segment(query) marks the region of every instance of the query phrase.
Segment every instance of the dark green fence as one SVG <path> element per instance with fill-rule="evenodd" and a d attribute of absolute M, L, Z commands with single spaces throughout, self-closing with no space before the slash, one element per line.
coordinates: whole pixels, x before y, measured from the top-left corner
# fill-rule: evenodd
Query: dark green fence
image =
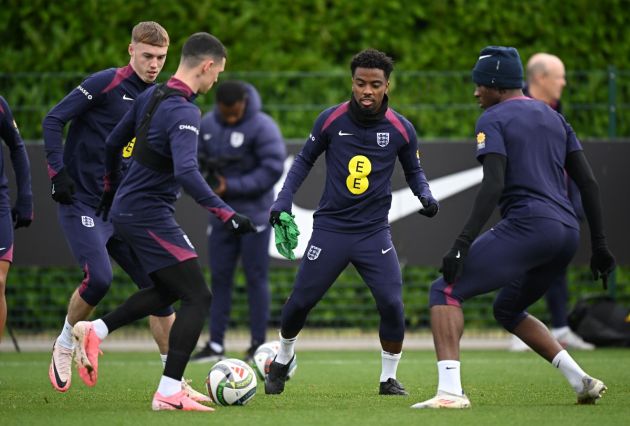
<path fill-rule="evenodd" d="M 470 82 L 470 71 L 417 71 L 397 70 L 392 75 L 391 98 L 390 105 L 411 120 L 421 138 L 428 139 L 468 138 L 474 133 L 474 125 L 481 112 L 473 96 L 474 85 Z M 343 101 L 350 96 L 351 83 L 348 71 L 312 72 L 270 71 L 226 72 L 222 79 L 236 78 L 249 81 L 259 89 L 265 110 L 277 120 L 285 138 L 306 138 L 319 111 Z M 630 137 L 630 71 L 611 69 L 568 72 L 568 83 L 563 96 L 564 112 L 581 139 Z M 50 108 L 81 82 L 86 74 L 65 72 L 61 73 L 0 73 L 0 92 L 9 101 L 24 139 L 41 139 L 41 121 Z M 204 112 L 211 108 L 214 97 L 210 94 L 199 98 L 197 102 Z"/>
<path fill-rule="evenodd" d="M 15 266 L 11 269 L 7 287 L 7 299 L 9 307 L 9 325 L 21 334 L 47 332 L 59 329 L 65 316 L 68 298 L 83 278 L 81 271 L 76 268 L 31 268 Z M 313 310 L 307 322 L 308 327 L 329 328 L 351 328 L 372 331 L 377 328 L 379 319 L 371 294 L 354 268 L 348 268 L 339 278 L 324 298 Z M 407 325 L 409 330 L 419 330 L 428 328 L 428 288 L 439 272 L 434 268 L 408 267 L 403 269 L 404 295 Z M 297 268 L 272 268 L 270 278 L 272 299 L 270 328 L 278 327 L 282 305 L 290 293 Z M 468 326 L 479 329 L 496 327 L 492 313 L 493 293 L 469 301 L 464 308 Z M 135 291 L 135 287 L 123 271 L 116 267 L 112 287 L 97 309 L 95 315 L 99 316 L 109 311 Z M 602 293 L 601 285 L 592 281 L 587 267 L 574 267 L 569 271 L 570 301 L 571 307 L 579 297 L 589 294 Z M 246 327 L 248 319 L 244 274 L 239 270 L 235 283 L 233 308 L 230 327 Z M 626 306 L 630 305 L 630 267 L 618 268 L 610 290 L 617 299 Z M 544 321 L 550 320 L 544 301 L 539 301 L 529 310 Z"/>

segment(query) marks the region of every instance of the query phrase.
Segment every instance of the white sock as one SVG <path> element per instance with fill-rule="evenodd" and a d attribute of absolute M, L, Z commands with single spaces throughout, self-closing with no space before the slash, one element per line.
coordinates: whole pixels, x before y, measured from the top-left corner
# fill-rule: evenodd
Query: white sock
<path fill-rule="evenodd" d="M 218 353 L 222 353 L 224 350 L 223 344 L 222 346 L 221 344 L 214 342 L 210 342 L 210 345 L 209 345 L 212 350 Z"/>
<path fill-rule="evenodd" d="M 582 378 L 587 375 L 569 354 L 566 350 L 562 350 L 556 355 L 552 361 L 552 365 L 560 370 L 562 374 L 566 377 L 570 384 L 576 392 L 580 392 L 583 387 Z"/>
<path fill-rule="evenodd" d="M 163 366 L 163 368 L 165 368 L 167 359 L 167 356 L 169 355 L 165 354 L 160 354 L 160 356 Z"/>
<path fill-rule="evenodd" d="M 65 348 L 69 349 L 73 349 L 74 345 L 72 335 L 72 330 L 73 326 L 69 324 L 66 316 L 63 328 L 60 334 L 57 339 L 57 344 Z"/>
<path fill-rule="evenodd" d="M 158 389 L 158 391 L 162 396 L 167 397 L 171 396 L 181 391 L 182 391 L 182 385 L 181 380 L 176 380 L 169 377 L 163 375 L 161 378 Z"/>
<path fill-rule="evenodd" d="M 395 354 L 383 350 L 381 351 L 382 363 L 382 369 L 380 378 L 380 382 L 386 382 L 390 378 L 396 379 L 397 366 L 401 358 L 402 353 Z"/>
<path fill-rule="evenodd" d="M 280 347 L 277 355 L 275 361 L 281 364 L 285 365 L 289 363 L 293 357 L 295 352 L 294 353 L 294 348 L 296 340 L 297 340 L 297 336 L 290 339 L 285 339 L 279 332 L 280 343 Z"/>
<path fill-rule="evenodd" d="M 95 333 L 99 339 L 103 340 L 108 336 L 109 332 L 109 331 L 106 325 L 101 319 L 98 319 L 94 321 L 93 320 L 92 325 Z"/>
<path fill-rule="evenodd" d="M 457 395 L 463 395 L 463 390 L 461 384 L 461 380 L 460 361 L 454 360 L 444 360 L 437 363 L 439 379 L 438 386 L 438 391 L 442 391 Z"/>

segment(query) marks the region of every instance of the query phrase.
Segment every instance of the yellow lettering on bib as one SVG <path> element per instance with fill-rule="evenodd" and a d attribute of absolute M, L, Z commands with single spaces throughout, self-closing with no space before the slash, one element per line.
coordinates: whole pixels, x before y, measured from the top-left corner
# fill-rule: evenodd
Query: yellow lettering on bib
<path fill-rule="evenodd" d="M 369 180 L 367 177 L 371 172 L 372 167 L 369 159 L 362 155 L 352 157 L 348 164 L 349 175 L 346 180 L 346 184 L 348 189 L 352 194 L 357 195 L 364 193 L 369 188 Z"/>

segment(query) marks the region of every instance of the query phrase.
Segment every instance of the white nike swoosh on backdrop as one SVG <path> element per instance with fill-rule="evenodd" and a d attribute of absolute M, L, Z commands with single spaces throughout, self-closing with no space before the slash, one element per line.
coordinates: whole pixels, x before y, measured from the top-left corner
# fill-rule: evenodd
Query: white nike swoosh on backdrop
<path fill-rule="evenodd" d="M 433 196 L 440 202 L 450 197 L 466 190 L 480 183 L 483 177 L 482 165 L 469 169 L 444 176 L 429 181 Z M 392 192 L 392 202 L 388 217 L 390 224 L 405 217 L 417 212 L 421 207 L 420 202 L 408 186 Z M 292 212 L 295 216 L 295 222 L 300 232 L 297 249 L 293 250 L 297 259 L 301 258 L 311 237 L 312 231 L 314 210 L 303 208 L 293 203 Z M 289 155 L 285 161 L 283 175 L 274 187 L 275 195 L 279 193 L 295 157 Z M 285 259 L 277 252 L 273 236 L 269 245 L 269 254 L 272 258 Z"/>

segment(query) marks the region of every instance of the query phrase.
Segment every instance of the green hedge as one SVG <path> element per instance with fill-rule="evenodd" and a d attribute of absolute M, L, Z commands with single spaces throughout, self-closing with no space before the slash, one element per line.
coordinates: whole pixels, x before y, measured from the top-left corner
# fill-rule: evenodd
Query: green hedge
<path fill-rule="evenodd" d="M 3 0 L 0 9 L 0 56 L 2 60 L 0 91 L 14 108 L 25 139 L 41 138 L 40 122 L 45 113 L 87 74 L 97 70 L 126 63 L 128 59 L 126 48 L 131 27 L 140 20 L 156 20 L 166 27 L 173 39 L 163 78 L 175 71 L 182 42 L 190 33 L 207 30 L 219 36 L 229 49 L 228 76 L 247 78 L 259 84 L 265 103 L 284 107 L 269 109 L 278 120 L 285 136 L 291 138 L 306 136 L 318 109 L 348 97 L 350 89 L 348 64 L 353 54 L 366 47 L 380 48 L 393 56 L 397 64 L 392 91 L 392 105 L 411 118 L 422 137 L 462 137 L 470 135 L 477 113 L 468 74 L 481 47 L 490 44 L 517 45 L 524 59 L 538 51 L 547 51 L 560 55 L 571 73 L 565 97 L 568 116 L 580 135 L 598 137 L 608 136 L 608 66 L 622 70 L 617 78 L 618 136 L 629 136 L 630 36 L 625 19 L 628 8 L 628 0 L 533 0 L 518 2 L 503 0 L 447 0 L 434 2 L 310 0 L 276 1 L 272 0 L 186 1 L 69 0 L 58 2 L 43 0 Z M 205 110 L 212 104 L 212 96 L 206 96 L 198 101 Z M 305 77 L 285 71 L 325 73 Z"/>
<path fill-rule="evenodd" d="M 38 332 L 56 330 L 64 320 L 69 297 L 84 277 L 78 268 L 46 268 L 14 266 L 10 272 L 7 288 L 7 298 L 9 309 L 9 325 L 23 332 Z M 339 278 L 319 304 L 311 312 L 307 323 L 309 327 L 348 328 L 372 330 L 378 327 L 379 318 L 371 294 L 354 268 L 348 268 Z M 431 283 L 438 275 L 436 268 L 416 267 L 403 268 L 404 287 L 403 292 L 408 329 L 416 330 L 428 327 L 428 290 Z M 282 305 L 290 294 L 297 268 L 271 268 L 270 283 L 272 299 L 270 327 L 278 327 Z M 100 316 L 113 309 L 137 289 L 122 270 L 115 268 L 112 286 L 108 294 L 97 307 L 95 315 Z M 496 327 L 492 313 L 493 293 L 473 299 L 465 304 L 466 321 L 469 326 L 479 328 Z M 602 292 L 600 285 L 592 281 L 587 267 L 575 267 L 569 271 L 570 295 L 570 306 L 580 297 L 589 294 Z M 248 319 L 247 296 L 243 272 L 239 270 L 236 279 L 232 314 L 230 327 L 246 327 Z M 616 296 L 623 304 L 630 305 L 630 267 L 618 268 L 615 278 Z M 544 302 L 540 301 L 529 310 L 546 322 L 549 318 Z M 205 275 L 209 283 L 208 270 Z"/>

